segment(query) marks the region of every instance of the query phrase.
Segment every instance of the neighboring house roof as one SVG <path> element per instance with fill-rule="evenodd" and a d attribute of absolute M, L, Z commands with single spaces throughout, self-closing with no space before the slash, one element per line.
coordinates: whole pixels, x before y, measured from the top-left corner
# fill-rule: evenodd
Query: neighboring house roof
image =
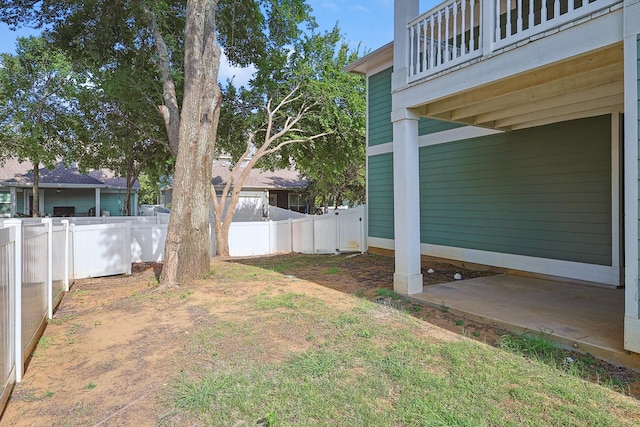
<path fill-rule="evenodd" d="M 97 188 L 126 188 L 126 180 L 123 178 L 116 177 L 113 171 L 107 169 L 95 170 L 86 173 L 82 173 L 75 167 L 65 167 L 62 162 L 58 162 L 52 171 L 44 167 L 40 168 L 39 185 L 44 188 L 49 187 L 84 188 L 88 187 Z M 19 162 L 17 158 L 12 158 L 5 161 L 0 167 L 0 185 L 7 186 L 31 186 L 33 182 L 33 175 L 32 164 L 29 162 Z M 136 181 L 134 188 L 139 188 L 139 183 Z"/>
<path fill-rule="evenodd" d="M 301 189 L 306 187 L 307 183 L 306 179 L 301 178 L 299 172 L 294 169 L 279 169 L 272 171 L 265 171 L 257 169 L 252 169 L 249 174 L 242 188 L 265 189 L 271 190 L 284 189 Z M 230 176 L 230 163 L 226 160 L 214 160 L 212 170 L 212 184 L 217 187 L 225 185 Z"/>

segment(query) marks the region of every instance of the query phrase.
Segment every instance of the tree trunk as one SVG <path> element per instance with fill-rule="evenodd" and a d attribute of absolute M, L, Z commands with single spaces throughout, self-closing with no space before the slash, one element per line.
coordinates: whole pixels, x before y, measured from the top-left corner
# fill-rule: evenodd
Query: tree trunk
<path fill-rule="evenodd" d="M 132 184 L 129 183 L 129 180 L 127 180 L 127 185 L 125 195 L 125 199 L 124 199 L 122 215 L 125 216 L 129 216 L 131 211 L 131 205 L 130 201 L 131 197 L 131 190 Z"/>
<path fill-rule="evenodd" d="M 215 222 L 214 227 L 216 242 L 216 254 L 219 256 L 227 257 L 230 255 L 229 248 L 229 242 L 228 237 L 229 233 L 230 223 L 226 223 L 219 221 L 216 218 Z"/>
<path fill-rule="evenodd" d="M 30 211 L 31 216 L 35 218 L 40 216 L 39 209 L 39 163 L 33 163 L 33 177 L 32 194 L 31 213 Z"/>
<path fill-rule="evenodd" d="M 164 265 L 161 280 L 164 287 L 172 287 L 191 279 L 204 277 L 208 273 L 210 264 L 209 243 L 209 216 L 211 200 L 210 188 L 211 184 L 212 158 L 219 115 L 220 99 L 220 90 L 217 82 L 220 54 L 215 32 L 215 1 L 193 0 L 187 2 L 187 11 L 185 35 L 185 76 L 183 101 L 180 118 L 178 152 L 175 165 L 172 207 L 165 247 Z"/>

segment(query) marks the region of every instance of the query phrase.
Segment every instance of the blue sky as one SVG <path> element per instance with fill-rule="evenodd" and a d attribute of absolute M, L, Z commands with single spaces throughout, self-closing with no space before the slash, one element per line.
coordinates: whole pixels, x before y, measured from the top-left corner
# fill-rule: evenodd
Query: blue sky
<path fill-rule="evenodd" d="M 362 52 L 376 49 L 391 41 L 393 37 L 393 0 L 308 0 L 321 30 L 330 30 L 337 22 L 349 45 L 354 49 L 360 44 Z M 0 23 L 0 53 L 13 53 L 15 49 L 15 41 L 17 37 L 23 37 L 38 33 L 30 29 L 22 29 L 17 32 L 10 31 L 5 24 Z M 231 68 L 226 64 L 222 64 L 220 72 L 221 81 L 235 74 L 235 83 L 243 84 L 251 73 L 251 70 L 240 70 Z M 437 0 L 421 0 L 421 11 L 425 11 L 433 5 L 441 2 Z"/>

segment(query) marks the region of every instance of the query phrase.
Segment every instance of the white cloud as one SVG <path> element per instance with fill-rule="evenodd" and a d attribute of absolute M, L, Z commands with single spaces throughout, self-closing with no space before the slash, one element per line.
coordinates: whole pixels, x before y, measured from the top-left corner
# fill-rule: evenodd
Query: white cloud
<path fill-rule="evenodd" d="M 351 7 L 351 9 L 352 11 L 356 12 L 369 13 L 371 12 L 370 9 L 360 4 L 357 4 Z"/>
<path fill-rule="evenodd" d="M 243 86 L 248 86 L 249 81 L 252 77 L 256 70 L 255 67 L 251 66 L 244 68 L 232 66 L 229 62 L 223 51 L 221 54 L 218 81 L 224 84 L 227 79 L 231 79 L 236 87 Z"/>

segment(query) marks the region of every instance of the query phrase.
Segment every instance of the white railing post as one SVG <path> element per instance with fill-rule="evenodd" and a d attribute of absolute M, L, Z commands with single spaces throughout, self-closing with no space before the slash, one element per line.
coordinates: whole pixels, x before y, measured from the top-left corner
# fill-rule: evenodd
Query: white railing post
<path fill-rule="evenodd" d="M 62 220 L 61 223 L 65 227 L 64 234 L 64 255 L 63 260 L 64 258 L 63 281 L 64 291 L 69 293 L 70 286 L 69 288 L 70 282 L 69 275 L 70 251 L 69 245 L 70 241 L 69 236 L 69 220 Z"/>
<path fill-rule="evenodd" d="M 16 383 L 20 383 L 22 380 L 24 365 L 22 354 L 23 350 L 22 341 L 22 220 L 11 219 L 4 222 L 4 226 L 12 226 L 15 228 L 14 275 L 14 302 L 15 306 L 14 315 L 14 319 L 15 335 L 14 333 L 15 347 L 15 361 Z"/>
<path fill-rule="evenodd" d="M 47 295 L 47 318 L 52 320 L 53 302 L 53 227 L 53 222 L 51 218 L 44 218 L 40 221 L 46 225 L 47 233 L 47 274 L 45 283 Z"/>
<path fill-rule="evenodd" d="M 486 57 L 492 53 L 494 41 L 498 39 L 500 35 L 499 16 L 500 11 L 499 4 L 499 0 L 480 0 L 479 3 L 482 13 L 481 22 L 481 30 L 480 32 L 482 55 Z M 496 23 L 496 13 L 498 17 Z"/>
<path fill-rule="evenodd" d="M 291 253 L 293 252 L 294 244 L 294 240 L 293 242 L 294 237 L 293 228 L 293 219 L 291 218 L 288 219 L 289 225 L 289 248 L 288 252 Z"/>

